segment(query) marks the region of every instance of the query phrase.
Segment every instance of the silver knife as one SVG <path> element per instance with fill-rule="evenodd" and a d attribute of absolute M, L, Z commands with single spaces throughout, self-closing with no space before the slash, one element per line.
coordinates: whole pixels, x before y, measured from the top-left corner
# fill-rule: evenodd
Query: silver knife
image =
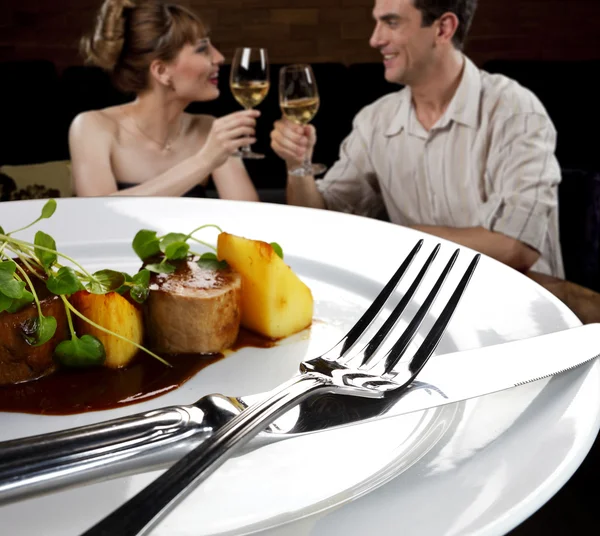
<path fill-rule="evenodd" d="M 235 398 L 209 394 L 190 406 L 174 406 L 88 426 L 0 443 L 0 505 L 70 486 L 167 467 L 195 447 L 230 418 L 267 395 L 262 393 Z M 334 402 L 327 396 L 313 398 L 286 413 L 249 443 L 248 449 L 303 435 L 386 417 L 392 417 L 454 403 L 500 391 L 555 375 L 591 362 L 600 355 L 600 324 L 589 325 L 522 340 L 471 350 L 433 356 L 414 383 L 404 394 L 379 400 L 348 398 L 342 404 L 337 394 Z"/>

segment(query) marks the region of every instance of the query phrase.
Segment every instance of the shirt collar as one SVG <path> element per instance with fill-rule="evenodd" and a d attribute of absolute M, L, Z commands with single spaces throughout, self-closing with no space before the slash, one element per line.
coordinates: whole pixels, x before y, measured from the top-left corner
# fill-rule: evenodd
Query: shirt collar
<path fill-rule="evenodd" d="M 463 56 L 465 61 L 462 78 L 460 83 L 446 111 L 440 120 L 438 125 L 441 129 L 452 120 L 460 124 L 473 128 L 477 128 L 479 121 L 482 84 L 480 71 L 469 58 Z"/>
<path fill-rule="evenodd" d="M 393 136 L 399 133 L 408 126 L 409 117 L 412 99 L 412 94 L 409 86 L 407 86 L 399 92 L 400 102 L 396 111 L 385 133 L 386 136 Z"/>
<path fill-rule="evenodd" d="M 479 70 L 469 58 L 464 56 L 464 65 L 462 77 L 458 87 L 448 107 L 435 128 L 444 128 L 451 120 L 475 129 L 479 124 L 480 105 L 480 96 L 482 88 L 481 75 Z M 413 107 L 411 89 L 407 85 L 401 93 L 401 102 L 385 134 L 387 136 L 393 136 L 408 128 L 410 112 Z"/>

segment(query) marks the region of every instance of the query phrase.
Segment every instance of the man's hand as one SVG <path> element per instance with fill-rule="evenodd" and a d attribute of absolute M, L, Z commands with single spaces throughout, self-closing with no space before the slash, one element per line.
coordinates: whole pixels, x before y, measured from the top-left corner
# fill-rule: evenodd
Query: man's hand
<path fill-rule="evenodd" d="M 285 119 L 282 119 L 275 122 L 274 127 L 270 135 L 271 139 L 271 146 L 275 153 L 286 162 L 288 169 L 292 169 L 301 165 L 303 160 L 306 156 L 312 159 L 312 154 L 316 141 L 316 129 L 311 125 L 297 125 Z"/>

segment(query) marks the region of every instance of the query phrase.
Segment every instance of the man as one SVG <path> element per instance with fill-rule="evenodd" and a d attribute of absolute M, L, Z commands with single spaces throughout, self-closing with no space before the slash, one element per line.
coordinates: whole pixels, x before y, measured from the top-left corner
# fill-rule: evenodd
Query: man
<path fill-rule="evenodd" d="M 392 222 L 427 232 L 477 250 L 523 272 L 530 269 L 560 277 L 564 276 L 558 233 L 557 185 L 560 181 L 560 170 L 554 155 L 556 132 L 543 106 L 531 92 L 506 77 L 482 72 L 461 52 L 476 6 L 476 0 L 376 0 L 373 12 L 375 27 L 369 44 L 382 52 L 386 80 L 407 86 L 401 91 L 387 95 L 361 110 L 354 120 L 353 129 L 341 146 L 339 159 L 322 180 L 315 181 L 313 176 L 288 176 L 287 203 L 335 210 L 376 217 L 386 210 Z M 316 137 L 313 126 L 302 127 L 278 120 L 271 135 L 271 146 L 290 168 L 297 167 L 306 151 L 312 152 Z"/>

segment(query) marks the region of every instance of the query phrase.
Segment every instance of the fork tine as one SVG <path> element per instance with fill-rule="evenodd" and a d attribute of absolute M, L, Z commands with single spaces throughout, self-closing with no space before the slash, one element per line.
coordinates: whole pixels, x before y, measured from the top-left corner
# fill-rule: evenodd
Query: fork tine
<path fill-rule="evenodd" d="M 367 365 L 376 351 L 386 339 L 397 322 L 407 305 L 414 295 L 432 263 L 436 257 L 441 245 L 437 244 L 424 264 L 416 278 L 393 311 L 379 330 L 367 344 L 362 351 L 346 360 L 341 362 L 350 366 L 354 366 L 354 362 L 359 362 L 357 368 Z"/>
<path fill-rule="evenodd" d="M 340 341 L 331 349 L 321 356 L 324 360 L 336 360 L 345 355 L 356 343 L 362 335 L 369 327 L 380 311 L 406 272 L 425 240 L 421 238 L 416 244 L 395 273 L 369 307 L 356 323 Z"/>
<path fill-rule="evenodd" d="M 416 334 L 425 316 L 431 307 L 455 262 L 459 254 L 460 250 L 456 249 L 441 274 L 438 278 L 434 286 L 413 318 L 398 340 L 388 352 L 384 356 L 373 363 L 370 367 L 371 369 L 382 362 L 384 363 L 384 370 L 383 374 L 388 374 L 394 367 L 402 357 Z"/>
<path fill-rule="evenodd" d="M 409 371 L 412 376 L 409 381 L 410 383 L 426 364 L 436 348 L 465 290 L 480 259 L 481 255 L 477 253 L 472 260 L 451 297 L 438 318 L 413 357 L 409 365 Z"/>

